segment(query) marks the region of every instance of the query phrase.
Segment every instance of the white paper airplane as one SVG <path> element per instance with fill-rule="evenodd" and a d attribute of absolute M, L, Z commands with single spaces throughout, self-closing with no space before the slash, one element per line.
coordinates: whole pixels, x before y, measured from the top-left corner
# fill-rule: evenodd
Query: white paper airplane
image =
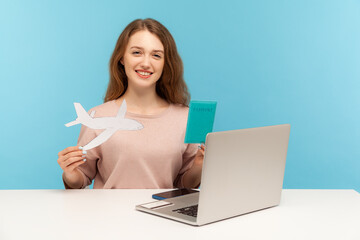
<path fill-rule="evenodd" d="M 125 114 L 127 109 L 126 101 L 124 99 L 123 102 L 116 116 L 117 117 L 107 117 L 93 118 L 96 111 L 92 111 L 89 115 L 85 110 L 80 103 L 74 103 L 75 109 L 78 116 L 76 120 L 65 124 L 66 128 L 78 124 L 82 124 L 92 129 L 106 129 L 86 145 L 82 148 L 85 150 L 88 150 L 100 145 L 110 138 L 117 130 L 139 130 L 143 128 L 143 125 L 137 121 L 132 119 L 125 118 Z"/>

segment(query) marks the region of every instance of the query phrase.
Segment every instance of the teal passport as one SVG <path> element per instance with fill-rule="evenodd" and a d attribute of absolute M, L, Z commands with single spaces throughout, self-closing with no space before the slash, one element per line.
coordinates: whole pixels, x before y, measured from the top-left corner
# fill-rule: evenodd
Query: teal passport
<path fill-rule="evenodd" d="M 206 135 L 213 130 L 213 127 L 215 116 L 217 101 L 191 101 L 189 106 L 189 110 L 187 123 L 187 127 L 185 137 L 185 143 L 205 143 Z"/>

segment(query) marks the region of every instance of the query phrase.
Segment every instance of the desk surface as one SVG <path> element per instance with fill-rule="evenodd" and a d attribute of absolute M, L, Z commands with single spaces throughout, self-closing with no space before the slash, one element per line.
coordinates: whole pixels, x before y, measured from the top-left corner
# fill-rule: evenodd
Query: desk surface
<path fill-rule="evenodd" d="M 279 206 L 207 225 L 200 227 L 195 227 L 141 212 L 135 211 L 135 205 L 152 201 L 151 194 L 164 190 L 94 190 L 88 189 L 84 190 L 0 190 L 0 240 L 17 239 L 154 239 L 158 240 L 191 239 L 279 239 L 305 240 L 313 239 L 360 240 L 360 194 L 353 190 L 283 190 L 281 202 Z"/>

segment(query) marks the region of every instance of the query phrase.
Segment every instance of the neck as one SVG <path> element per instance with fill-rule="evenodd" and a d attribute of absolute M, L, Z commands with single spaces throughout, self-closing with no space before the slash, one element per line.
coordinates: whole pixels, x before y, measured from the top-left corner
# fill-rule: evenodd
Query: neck
<path fill-rule="evenodd" d="M 128 88 L 123 96 L 117 100 L 120 105 L 124 99 L 126 99 L 127 107 L 127 111 L 133 113 L 149 115 L 154 114 L 161 112 L 166 109 L 169 105 L 165 100 L 159 97 L 156 93 L 155 89 L 147 90 L 143 90 L 137 91 L 134 89 L 130 87 L 131 88 Z"/>

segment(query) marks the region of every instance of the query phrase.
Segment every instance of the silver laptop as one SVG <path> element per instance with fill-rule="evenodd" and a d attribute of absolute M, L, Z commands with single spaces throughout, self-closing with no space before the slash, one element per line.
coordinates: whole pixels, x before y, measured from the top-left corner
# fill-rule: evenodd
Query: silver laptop
<path fill-rule="evenodd" d="M 199 226 L 259 210 L 279 205 L 283 183 L 285 166 L 290 130 L 290 124 L 229 131 L 209 133 L 206 139 L 206 147 L 202 172 L 200 192 L 148 203 L 137 205 L 135 209 L 145 212 L 193 225 Z"/>

